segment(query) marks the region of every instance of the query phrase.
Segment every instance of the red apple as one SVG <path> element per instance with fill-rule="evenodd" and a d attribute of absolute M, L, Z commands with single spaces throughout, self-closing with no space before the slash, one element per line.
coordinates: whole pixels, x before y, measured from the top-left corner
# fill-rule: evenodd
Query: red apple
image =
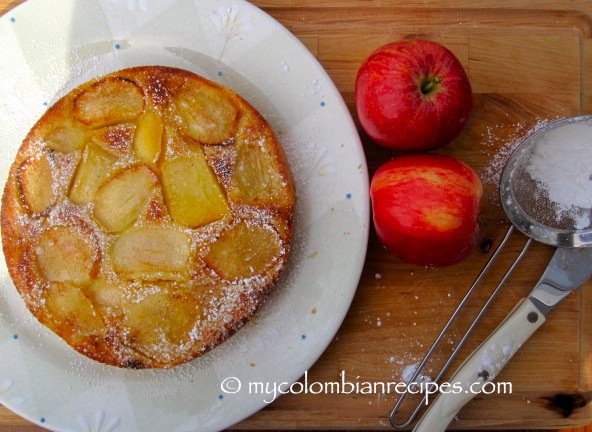
<path fill-rule="evenodd" d="M 391 149 L 401 151 L 423 151 L 436 149 L 448 144 L 457 137 L 467 122 L 472 106 L 472 92 L 468 78 L 461 64 L 451 51 L 439 44 L 431 41 L 415 39 L 396 42 L 380 47 L 365 60 L 358 72 L 355 85 L 355 99 L 358 116 L 364 130 L 376 143 Z"/>
<path fill-rule="evenodd" d="M 412 154 L 396 158 L 382 165 L 373 176 L 370 192 L 372 203 L 374 224 L 380 241 L 390 251 L 404 261 L 425 266 L 444 266 L 457 263 L 468 257 L 476 246 L 478 235 L 478 216 L 483 189 L 480 179 L 472 168 L 453 157 L 437 154 Z"/>

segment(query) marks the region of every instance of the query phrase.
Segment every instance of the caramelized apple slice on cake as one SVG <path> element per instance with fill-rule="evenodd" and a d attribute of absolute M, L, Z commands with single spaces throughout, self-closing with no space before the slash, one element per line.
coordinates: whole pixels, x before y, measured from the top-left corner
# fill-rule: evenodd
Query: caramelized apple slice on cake
<path fill-rule="evenodd" d="M 258 275 L 265 274 L 266 269 L 272 265 L 284 252 L 281 240 L 274 228 L 268 225 L 249 223 L 242 221 L 226 231 L 212 244 L 209 252 L 204 260 L 209 267 L 213 269 L 215 273 L 223 279 L 230 281 L 235 281 L 249 278 Z"/>
<path fill-rule="evenodd" d="M 70 152 L 83 149 L 90 135 L 90 130 L 81 123 L 73 119 L 65 119 L 65 120 L 50 130 L 44 138 L 48 148 L 57 151 L 64 153 L 70 153 Z"/>
<path fill-rule="evenodd" d="M 109 232 L 121 232 L 135 221 L 143 211 L 153 194 L 153 190 L 158 184 L 157 178 L 147 166 L 139 165 L 128 168 L 114 176 L 99 188 L 93 200 L 94 206 L 94 215 Z"/>
<path fill-rule="evenodd" d="M 183 155 L 170 160 L 165 160 L 161 167 L 161 176 L 164 194 L 170 216 L 177 222 L 193 228 L 202 226 L 220 219 L 230 211 L 224 192 L 213 171 L 209 166 L 201 148 L 197 145 L 187 150 Z"/>
<path fill-rule="evenodd" d="M 66 226 L 54 226 L 41 233 L 34 249 L 39 269 L 44 279 L 49 282 L 70 282 L 80 285 L 88 284 L 95 275 L 99 258 L 99 254 L 94 244 L 94 239 L 80 229 Z"/>
<path fill-rule="evenodd" d="M 45 320 L 52 330 L 67 334 L 70 342 L 77 343 L 77 339 L 84 338 L 85 336 L 100 335 L 104 336 L 106 329 L 101 317 L 90 300 L 79 286 L 69 282 L 52 282 L 43 292 L 43 300 L 50 319 Z"/>
<path fill-rule="evenodd" d="M 117 157 L 103 149 L 93 142 L 89 142 L 85 149 L 76 171 L 69 193 L 69 199 L 75 204 L 85 204 L 92 201 L 98 189 L 110 176 L 116 169 L 115 164 L 117 161 Z"/>
<path fill-rule="evenodd" d="M 124 318 L 121 324 L 125 335 L 124 343 L 144 355 L 161 363 L 167 363 L 174 359 L 178 361 L 177 357 L 184 354 L 180 347 L 191 342 L 191 335 L 200 316 L 200 307 L 196 300 L 187 294 L 174 291 L 170 292 L 165 286 L 147 286 L 137 299 L 125 302 L 123 306 Z"/>
<path fill-rule="evenodd" d="M 131 156 L 132 152 L 132 144 L 135 134 L 136 126 L 132 123 L 126 123 L 105 127 L 94 132 L 91 137 L 92 141 L 106 151 L 114 155 L 119 159 L 127 156 Z"/>
<path fill-rule="evenodd" d="M 133 120 L 140 115 L 144 108 L 144 98 L 142 90 L 138 85 L 130 80 L 119 77 L 107 77 L 93 84 L 77 96 L 74 100 L 73 114 L 76 119 L 90 128 L 94 129 L 118 123 L 122 123 Z"/>
<path fill-rule="evenodd" d="M 112 312 L 119 313 L 123 302 L 126 297 L 129 296 L 129 290 L 124 289 L 124 285 L 113 282 L 105 278 L 97 278 L 89 286 L 85 288 L 85 292 L 89 299 L 97 309 L 104 309 L 106 315 Z"/>
<path fill-rule="evenodd" d="M 111 247 L 110 255 L 114 271 L 125 279 L 154 280 L 186 280 L 190 277 L 188 267 L 191 250 L 188 234 L 172 228 L 147 226 L 145 227 L 133 228 L 121 234 Z"/>
<path fill-rule="evenodd" d="M 290 208 L 293 204 L 293 198 L 288 192 L 291 188 L 289 176 L 285 168 L 285 164 L 273 147 L 275 142 L 271 131 L 256 124 L 245 121 L 241 127 L 235 140 L 237 155 L 231 181 L 230 196 L 239 203 L 252 206 Z"/>
<path fill-rule="evenodd" d="M 206 144 L 219 144 L 228 142 L 236 132 L 239 112 L 235 104 L 227 94 L 219 89 L 206 84 L 198 87 L 191 85 L 184 86 L 177 94 L 174 100 L 179 114 L 182 119 L 188 134 L 199 143 Z"/>
<path fill-rule="evenodd" d="M 37 157 L 28 158 L 22 163 L 17 172 L 18 183 L 23 201 L 29 212 L 34 215 L 38 215 L 47 211 L 50 206 L 55 202 L 56 198 L 54 187 L 53 171 L 50 160 L 50 155 L 46 152 Z"/>
<path fill-rule="evenodd" d="M 155 168 L 161 151 L 163 132 L 164 129 L 161 117 L 154 111 L 147 111 L 138 118 L 137 127 L 133 142 L 133 150 L 136 158 L 141 162 L 146 164 L 152 168 Z"/>

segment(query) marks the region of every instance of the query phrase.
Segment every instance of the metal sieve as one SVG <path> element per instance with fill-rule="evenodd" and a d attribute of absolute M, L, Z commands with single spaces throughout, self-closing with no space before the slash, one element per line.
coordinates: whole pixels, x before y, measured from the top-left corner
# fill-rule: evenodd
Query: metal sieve
<path fill-rule="evenodd" d="M 548 172 L 542 173 L 543 178 L 531 175 L 532 161 L 537 155 L 538 146 L 543 143 L 552 145 L 554 152 L 573 152 L 572 143 L 567 138 L 574 129 L 584 126 L 590 129 L 590 143 L 592 147 L 592 116 L 580 116 L 564 119 L 554 122 L 536 132 L 523 141 L 512 154 L 503 169 L 500 182 L 500 195 L 503 208 L 510 221 L 521 231 L 529 237 L 546 244 L 561 247 L 584 247 L 592 245 L 591 208 L 573 205 L 568 209 L 562 208 L 549 196 L 547 177 L 553 177 L 553 182 L 558 175 L 552 170 L 560 170 L 566 168 L 552 166 L 552 161 L 549 161 Z M 579 189 L 577 184 L 570 185 L 567 178 L 562 185 L 562 189 Z M 568 155 L 568 160 L 573 160 L 575 170 L 578 154 Z M 592 160 L 586 161 L 592 174 Z M 585 193 L 585 189 L 576 193 Z M 581 128 L 577 133 L 582 133 Z M 592 177 L 587 180 L 592 182 Z"/>

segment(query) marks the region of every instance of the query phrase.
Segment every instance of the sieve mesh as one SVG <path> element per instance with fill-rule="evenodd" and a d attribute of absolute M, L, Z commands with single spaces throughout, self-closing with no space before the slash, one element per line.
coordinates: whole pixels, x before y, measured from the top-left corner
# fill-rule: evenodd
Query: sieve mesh
<path fill-rule="evenodd" d="M 574 205 L 566 209 L 555 202 L 550 198 L 548 188 L 543 182 L 533 179 L 528 168 L 536 143 L 536 142 L 523 150 L 517 159 L 513 169 L 512 179 L 510 183 L 511 195 L 514 202 L 522 211 L 527 219 L 534 223 L 537 223 L 552 230 L 562 230 L 575 231 L 589 226 L 582 226 L 582 221 L 590 220 L 590 208 L 584 208 Z"/>

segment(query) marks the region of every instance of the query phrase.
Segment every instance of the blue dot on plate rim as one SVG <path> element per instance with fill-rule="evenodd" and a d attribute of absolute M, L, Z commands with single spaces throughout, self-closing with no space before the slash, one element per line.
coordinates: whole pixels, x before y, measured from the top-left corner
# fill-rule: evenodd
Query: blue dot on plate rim
<path fill-rule="evenodd" d="M 300 337 L 301 340 L 305 340 L 307 336 L 304 334 L 303 333 Z"/>
<path fill-rule="evenodd" d="M 217 396 L 218 400 L 221 400 L 225 397 L 221 394 L 220 394 Z"/>
<path fill-rule="evenodd" d="M 352 198 L 352 194 L 351 193 L 347 193 L 346 196 L 347 199 L 351 199 Z"/>
<path fill-rule="evenodd" d="M 217 72 L 218 76 L 223 76 L 224 72 L 221 70 L 220 70 Z"/>
<path fill-rule="evenodd" d="M 14 22 L 16 21 L 14 17 L 12 17 L 8 20 L 12 23 L 16 23 Z"/>
<path fill-rule="evenodd" d="M 12 337 L 13 340 L 17 340 L 18 338 L 18 334 L 14 334 Z"/>
<path fill-rule="evenodd" d="M 46 419 L 43 417 L 41 417 L 40 420 L 41 423 L 45 423 Z"/>
<path fill-rule="evenodd" d="M 321 107 L 324 107 L 326 105 L 325 101 L 321 101 L 320 104 Z"/>
<path fill-rule="evenodd" d="M 115 49 L 120 49 L 120 45 L 119 43 L 115 43 L 114 46 Z"/>

